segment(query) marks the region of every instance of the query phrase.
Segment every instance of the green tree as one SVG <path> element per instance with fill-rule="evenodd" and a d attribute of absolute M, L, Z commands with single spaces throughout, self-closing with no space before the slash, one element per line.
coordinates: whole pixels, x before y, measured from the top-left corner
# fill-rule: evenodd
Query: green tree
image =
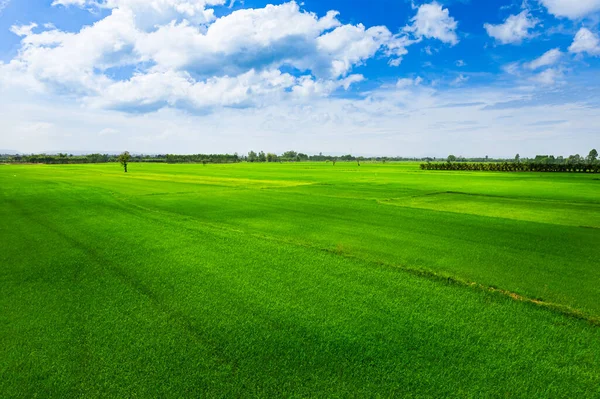
<path fill-rule="evenodd" d="M 589 154 L 587 158 L 589 163 L 593 163 L 597 161 L 598 157 L 598 153 L 596 149 L 592 149 Z"/>
<path fill-rule="evenodd" d="M 130 152 L 126 151 L 124 152 L 118 156 L 118 160 L 121 165 L 123 166 L 125 174 L 126 172 L 127 174 L 128 169 L 127 171 L 128 164 L 131 158 Z"/>
<path fill-rule="evenodd" d="M 264 152 L 263 151 L 259 151 L 261 152 L 258 155 L 258 161 L 261 162 L 266 162 L 267 160 L 267 158 Z"/>
<path fill-rule="evenodd" d="M 457 157 L 453 155 L 449 155 L 447 159 L 448 162 L 455 162 L 457 159 Z"/>
<path fill-rule="evenodd" d="M 250 151 L 248 154 L 247 161 L 250 162 L 256 162 L 257 158 L 257 154 L 253 151 Z"/>
<path fill-rule="evenodd" d="M 582 159 L 580 155 L 578 155 L 580 154 L 570 155 L 567 161 L 569 164 L 574 165 L 581 163 Z"/>
<path fill-rule="evenodd" d="M 287 151 L 282 154 L 282 158 L 285 158 L 289 160 L 296 160 L 297 154 L 298 156 L 297 152 L 293 151 Z"/>
<path fill-rule="evenodd" d="M 267 158 L 267 162 L 276 162 L 278 157 L 277 156 L 276 154 L 272 153 L 267 153 L 266 158 Z"/>
<path fill-rule="evenodd" d="M 515 162 L 518 163 L 520 162 L 520 154 L 516 154 L 515 158 Z"/>

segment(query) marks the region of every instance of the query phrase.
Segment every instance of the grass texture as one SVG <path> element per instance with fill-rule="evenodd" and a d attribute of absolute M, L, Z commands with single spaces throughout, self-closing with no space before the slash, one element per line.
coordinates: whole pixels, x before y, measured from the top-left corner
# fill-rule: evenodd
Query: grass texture
<path fill-rule="evenodd" d="M 132 164 L 127 175 L 116 165 L 0 165 L 0 397 L 459 397 L 564 398 L 600 397 L 600 183 L 593 175 L 420 171 L 417 164 L 298 163 L 294 164 L 243 164 L 227 165 L 178 165 Z"/>

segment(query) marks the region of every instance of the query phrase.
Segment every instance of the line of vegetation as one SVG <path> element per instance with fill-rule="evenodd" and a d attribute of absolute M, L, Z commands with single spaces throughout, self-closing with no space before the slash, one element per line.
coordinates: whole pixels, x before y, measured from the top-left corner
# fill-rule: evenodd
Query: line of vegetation
<path fill-rule="evenodd" d="M 7 163 L 59 164 L 77 164 L 100 163 L 120 162 L 120 155 L 116 154 L 98 154 L 77 155 L 62 153 L 57 154 L 29 154 L 7 155 L 0 155 L 0 162 Z M 210 154 L 176 155 L 172 154 L 156 155 L 130 154 L 128 162 L 171 163 L 233 163 L 240 162 L 242 158 L 235 154 Z"/>
<path fill-rule="evenodd" d="M 270 162 L 301 162 L 305 161 L 320 162 L 334 162 L 339 161 L 354 162 L 369 161 L 378 162 L 399 161 L 424 161 L 435 160 L 435 158 L 378 157 L 368 157 L 348 155 L 339 156 L 318 154 L 319 155 L 309 155 L 294 151 L 287 151 L 280 155 L 270 153 L 250 151 L 247 155 L 231 154 L 194 154 L 188 155 L 166 154 L 147 155 L 139 154 L 130 154 L 129 162 L 168 163 L 172 164 L 187 163 L 228 163 L 249 162 L 253 163 Z M 16 155 L 0 154 L 0 162 L 5 163 L 61 164 L 78 164 L 119 162 L 119 154 L 102 154 L 98 153 L 83 155 L 76 155 L 64 153 L 57 154 L 20 154 Z"/>
<path fill-rule="evenodd" d="M 566 158 L 559 156 L 539 155 L 532 159 L 521 159 L 518 153 L 514 159 L 492 158 L 487 157 L 481 158 L 468 158 L 451 155 L 444 159 L 426 157 L 422 158 L 396 157 L 368 157 L 348 155 L 338 156 L 318 154 L 310 155 L 294 151 L 287 151 L 280 155 L 270 153 L 250 151 L 247 155 L 229 154 L 193 154 L 189 155 L 163 154 L 149 155 L 128 153 L 127 162 L 167 163 L 171 164 L 188 163 L 216 164 L 245 162 L 256 163 L 283 162 L 302 162 L 306 161 L 317 162 L 348 162 L 379 162 L 419 161 L 424 162 L 421 166 L 422 170 L 496 171 L 513 172 L 521 171 L 536 172 L 567 172 L 600 173 L 600 164 L 598 160 L 598 153 L 594 148 L 586 158 L 579 155 L 572 155 Z M 4 163 L 45 164 L 77 164 L 121 162 L 120 157 L 124 154 L 102 154 L 98 153 L 83 155 L 77 155 L 62 153 L 56 154 L 20 154 L 14 155 L 0 154 L 0 162 Z"/>
<path fill-rule="evenodd" d="M 499 162 L 471 162 L 467 160 L 463 160 L 452 155 L 447 158 L 446 162 L 429 162 L 421 164 L 420 169 L 425 170 L 462 171 L 485 171 L 508 172 L 558 172 L 581 173 L 600 173 L 600 164 L 597 150 L 592 149 L 586 158 L 580 156 L 579 154 L 570 156 L 567 158 L 544 155 L 539 155 L 532 159 L 521 160 L 518 153 L 514 160 Z"/>

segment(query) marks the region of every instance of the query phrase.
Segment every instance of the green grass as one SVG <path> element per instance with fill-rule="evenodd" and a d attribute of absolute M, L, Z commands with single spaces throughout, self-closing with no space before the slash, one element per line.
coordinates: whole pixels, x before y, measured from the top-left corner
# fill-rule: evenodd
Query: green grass
<path fill-rule="evenodd" d="M 600 181 L 583 174 L 422 172 L 416 164 L 298 164 L 174 165 L 131 164 L 127 176 L 115 165 L 21 166 L 0 164 L 0 396 L 5 397 L 390 397 L 598 397 L 600 393 Z"/>

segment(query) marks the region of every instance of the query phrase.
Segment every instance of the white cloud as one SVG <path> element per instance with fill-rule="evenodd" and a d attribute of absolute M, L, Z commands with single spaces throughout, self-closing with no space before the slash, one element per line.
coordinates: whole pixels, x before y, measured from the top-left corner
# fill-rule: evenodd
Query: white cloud
<path fill-rule="evenodd" d="M 136 44 L 136 51 L 146 59 L 156 63 L 155 69 L 182 69 L 191 68 L 196 72 L 208 74 L 219 73 L 237 74 L 251 67 L 291 64 L 301 70 L 310 70 L 320 76 L 326 75 L 335 77 L 347 74 L 351 68 L 362 63 L 380 50 L 399 63 L 410 42 L 404 38 L 392 35 L 386 27 L 378 26 L 366 29 L 363 25 L 341 25 L 337 18 L 337 12 L 330 12 L 321 19 L 311 13 L 302 12 L 295 2 L 274 6 L 270 5 L 262 9 L 239 10 L 217 20 L 203 33 L 201 29 L 188 23 L 168 24 L 149 34 L 142 36 Z"/>
<path fill-rule="evenodd" d="M 34 29 L 39 26 L 35 23 L 32 23 L 28 25 L 15 25 L 11 26 L 10 31 L 16 35 L 21 37 L 31 35 L 33 30 Z"/>
<path fill-rule="evenodd" d="M 553 68 L 549 68 L 538 74 L 532 77 L 532 81 L 539 83 L 543 85 L 550 86 L 554 85 L 562 81 L 564 76 L 563 72 L 559 69 Z"/>
<path fill-rule="evenodd" d="M 565 82 L 565 70 L 564 63 L 560 64 L 565 54 L 558 48 L 554 48 L 546 52 L 541 56 L 529 62 L 515 62 L 504 65 L 503 69 L 506 74 L 511 75 L 517 79 L 517 82 L 525 87 L 533 81 L 536 85 L 547 86 L 556 86 Z"/>
<path fill-rule="evenodd" d="M 265 98 L 277 98 L 286 94 L 308 93 L 326 95 L 364 79 L 361 75 L 351 75 L 352 69 L 378 54 L 388 57 L 390 65 L 399 65 L 412 41 L 405 36 L 392 34 L 385 26 L 342 25 L 337 18 L 338 12 L 332 11 L 319 18 L 313 13 L 302 11 L 296 2 L 256 9 L 237 10 L 208 24 L 197 24 L 185 18 L 149 29 L 138 19 L 146 12 L 164 16 L 174 11 L 184 16 L 194 16 L 203 6 L 224 3 L 220 0 L 193 2 L 182 0 L 142 0 L 70 1 L 61 0 L 60 5 L 95 6 L 110 9 L 110 14 L 92 25 L 84 27 L 78 32 L 65 32 L 51 27 L 39 33 L 32 33 L 35 24 L 13 28 L 14 32 L 22 36 L 22 46 L 17 57 L 8 64 L 0 64 L 5 74 L 27 76 L 14 81 L 36 81 L 47 91 L 57 90 L 85 99 L 85 104 L 135 110 L 136 104 L 142 109 L 153 109 L 158 106 L 184 107 L 241 106 L 263 103 Z M 116 77 L 108 72 L 113 68 L 136 70 L 135 74 Z M 278 71 L 286 65 L 301 71 L 302 79 Z"/>
<path fill-rule="evenodd" d="M 185 21 L 179 24 L 173 23 L 162 26 L 154 32 L 140 36 L 136 44 L 136 50 L 145 59 L 156 63 L 156 69 L 181 69 L 192 68 L 198 72 L 212 74 L 221 71 L 228 73 L 238 73 L 256 66 L 260 63 L 278 65 L 290 61 L 303 69 L 311 67 L 310 61 L 317 52 L 317 40 L 324 31 L 337 27 L 352 30 L 361 30 L 351 25 L 340 26 L 336 12 L 330 12 L 321 19 L 311 13 L 301 12 L 297 3 L 291 2 L 276 6 L 270 5 L 261 9 L 246 9 L 236 11 L 217 20 L 206 29 Z M 355 36 L 339 46 L 347 45 L 350 40 L 363 37 Z M 321 65 L 325 69 L 331 65 Z"/>
<path fill-rule="evenodd" d="M 356 26 L 350 25 L 341 26 L 317 38 L 317 49 L 319 58 L 324 58 L 326 63 L 330 65 L 328 69 L 331 76 L 337 77 L 345 74 L 355 65 L 359 65 L 372 56 L 384 46 L 388 55 L 398 57 L 398 58 L 407 53 L 404 44 L 400 38 L 394 38 L 388 29 L 384 27 L 374 27 L 367 29 L 361 24 Z M 318 64 L 310 69 L 318 70 Z"/>
<path fill-rule="evenodd" d="M 131 53 L 131 48 L 139 33 L 133 24 L 133 16 L 131 11 L 121 10 L 114 10 L 110 15 L 91 26 L 85 27 L 78 33 L 69 33 L 53 29 L 36 34 L 30 33 L 22 39 L 22 47 L 18 56 L 10 62 L 14 70 L 19 70 L 24 74 L 31 75 L 48 86 L 76 92 L 99 92 L 110 81 L 105 75 L 96 73 L 112 67 L 126 65 L 137 61 L 136 55 Z"/>
<path fill-rule="evenodd" d="M 438 3 L 435 1 L 429 4 L 424 4 L 418 7 L 416 16 L 411 19 L 412 25 L 408 26 L 404 29 L 407 32 L 412 32 L 418 38 L 433 38 L 452 45 L 458 44 L 459 40 L 456 31 L 458 24 L 449 14 L 449 10 Z"/>
<path fill-rule="evenodd" d="M 508 74 L 513 75 L 517 75 L 520 73 L 520 69 L 521 65 L 519 62 L 513 62 L 503 66 L 502 69 Z"/>
<path fill-rule="evenodd" d="M 549 66 L 553 65 L 559 62 L 563 55 L 563 53 L 557 48 L 550 50 L 545 53 L 540 57 L 525 65 L 532 70 L 538 69 L 542 67 Z"/>
<path fill-rule="evenodd" d="M 600 11 L 600 0 L 540 0 L 538 1 L 548 9 L 548 12 L 558 17 L 566 17 L 570 19 L 579 19 Z"/>
<path fill-rule="evenodd" d="M 569 52 L 577 54 L 586 53 L 593 56 L 600 56 L 600 38 L 595 34 L 586 28 L 581 28 L 577 33 L 575 37 L 573 42 L 569 48 Z"/>
<path fill-rule="evenodd" d="M 269 103 L 258 112 L 252 108 L 220 108 L 217 112 L 195 115 L 169 108 L 141 115 L 80 106 L 76 102 L 28 95 L 21 90 L 11 91 L 0 88 L 0 109 L 4 110 L 0 125 L 0 139 L 7 148 L 30 152 L 57 150 L 120 151 L 126 150 L 149 153 L 246 152 L 252 149 L 280 153 L 291 148 L 306 153 L 337 153 L 349 151 L 349 147 L 359 148 L 360 155 L 442 156 L 456 151 L 466 155 L 509 155 L 517 152 L 532 156 L 540 152 L 555 152 L 558 147 L 562 154 L 581 152 L 581 148 L 589 148 L 597 137 L 595 129 L 600 123 L 600 114 L 587 104 L 563 98 L 556 105 L 531 102 L 538 94 L 518 88 L 486 86 L 474 88 L 458 87 L 447 90 L 435 90 L 428 86 L 413 86 L 372 90 L 366 98 L 327 98 L 318 96 L 308 102 L 281 101 Z M 532 126 L 538 122 L 548 120 L 548 114 L 554 119 L 568 121 L 560 125 Z M 119 133 L 99 135 L 107 126 Z M 516 101 L 516 106 L 507 108 L 502 105 Z"/>
<path fill-rule="evenodd" d="M 470 78 L 462 74 L 459 75 L 459 76 L 455 78 L 452 82 L 452 85 L 460 85 L 466 83 L 469 79 Z"/>
<path fill-rule="evenodd" d="M 194 23 L 206 23 L 212 21 L 216 18 L 213 9 L 208 7 L 221 6 L 225 4 L 225 0 L 56 0 L 51 4 L 55 6 L 61 5 L 64 6 L 91 7 L 93 8 L 131 10 L 135 16 L 137 24 L 149 29 L 156 24 L 161 24 L 169 22 L 179 16 L 181 16 Z"/>
<path fill-rule="evenodd" d="M 502 24 L 494 25 L 487 23 L 484 26 L 489 36 L 493 38 L 500 44 L 516 44 L 520 43 L 525 39 L 531 36 L 529 30 L 534 28 L 538 23 L 539 21 L 531 16 L 527 10 L 525 10 L 519 14 L 509 16 Z"/>
<path fill-rule="evenodd" d="M 91 105 L 110 108 L 124 109 L 140 107 L 146 107 L 152 110 L 162 108 L 163 106 L 201 108 L 215 106 L 241 106 L 259 102 L 263 98 L 270 95 L 275 96 L 280 96 L 284 89 L 291 88 L 296 82 L 295 78 L 288 74 L 283 74 L 277 70 L 258 72 L 251 70 L 247 73 L 234 77 L 216 77 L 199 82 L 195 81 L 187 72 L 157 72 L 135 75 L 131 79 L 114 83 L 107 87 L 100 96 L 91 97 L 89 101 Z"/>
<path fill-rule="evenodd" d="M 396 88 L 401 89 L 402 89 L 413 86 L 418 86 L 423 82 L 423 78 L 419 76 L 413 79 L 409 78 L 404 78 L 398 79 L 397 83 L 396 84 Z"/>
<path fill-rule="evenodd" d="M 77 6 L 82 7 L 93 2 L 86 0 L 54 0 L 52 3 L 53 6 L 63 5 L 64 6 Z"/>
<path fill-rule="evenodd" d="M 352 84 L 360 82 L 364 80 L 364 76 L 356 74 L 343 79 L 335 81 L 331 80 L 325 81 L 316 80 L 310 76 L 304 76 L 297 79 L 292 89 L 293 98 L 306 99 L 310 99 L 316 97 L 326 97 L 332 93 L 336 89 L 341 87 L 348 90 Z"/>
<path fill-rule="evenodd" d="M 88 98 L 86 102 L 93 107 L 117 109 L 121 110 L 136 109 L 151 111 L 167 106 L 174 108 L 190 108 L 195 109 L 230 106 L 236 107 L 263 106 L 285 100 L 308 99 L 317 96 L 326 97 L 338 88 L 349 89 L 351 85 L 364 79 L 363 75 L 351 75 L 346 78 L 337 80 L 319 80 L 307 75 L 298 78 L 274 69 L 260 72 L 252 70 L 237 76 L 212 77 L 204 81 L 196 81 L 186 72 L 177 72 L 173 71 L 139 74 L 126 81 L 115 82 L 107 87 L 102 94 Z"/>

